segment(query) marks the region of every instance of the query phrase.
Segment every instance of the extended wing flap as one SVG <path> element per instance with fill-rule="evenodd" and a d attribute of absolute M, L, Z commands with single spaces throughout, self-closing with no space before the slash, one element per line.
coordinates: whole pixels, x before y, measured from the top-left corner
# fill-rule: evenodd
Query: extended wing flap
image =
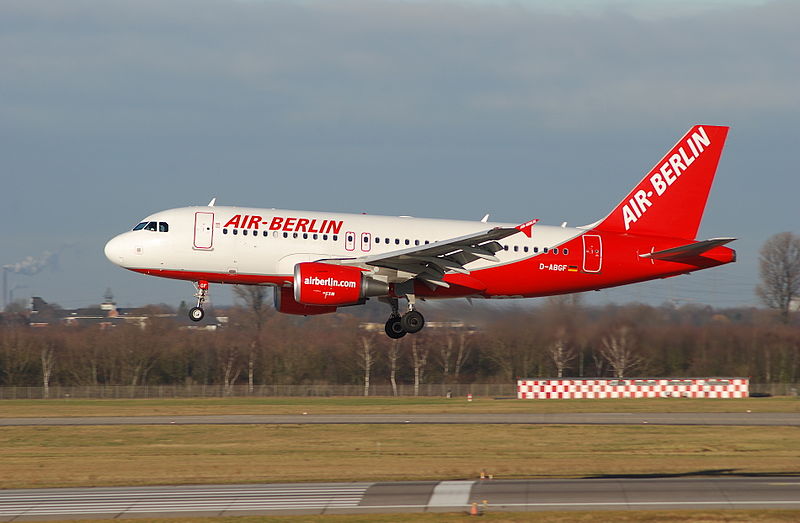
<path fill-rule="evenodd" d="M 716 238 L 698 242 L 651 253 L 641 254 L 640 257 L 645 258 L 672 261 L 678 261 L 686 258 L 698 256 L 716 247 L 732 242 L 736 238 Z"/>

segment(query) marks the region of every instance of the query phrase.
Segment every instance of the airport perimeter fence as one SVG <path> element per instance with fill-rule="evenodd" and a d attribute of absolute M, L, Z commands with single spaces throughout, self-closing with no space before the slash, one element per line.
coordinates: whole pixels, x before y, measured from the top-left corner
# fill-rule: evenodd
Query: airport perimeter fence
<path fill-rule="evenodd" d="M 251 391 L 247 384 L 228 387 L 221 385 L 197 385 L 112 386 L 50 386 L 46 393 L 44 387 L 0 387 L 0 400 L 15 399 L 131 399 L 188 398 L 263 397 L 345 397 L 364 396 L 364 385 L 255 385 Z M 509 399 L 516 399 L 516 384 L 421 384 L 416 395 L 414 385 L 398 383 L 396 396 L 401 397 L 448 397 L 466 397 L 469 393 L 474 397 L 505 397 Z M 369 397 L 390 397 L 395 395 L 391 385 L 370 385 Z"/>
<path fill-rule="evenodd" d="M 191 385 L 113 386 L 50 386 L 46 392 L 44 387 L 0 387 L 0 400 L 27 399 L 149 399 L 185 398 L 262 397 L 352 397 L 364 395 L 364 385 L 255 385 L 251 391 L 248 385 L 236 385 L 232 386 L 195 384 Z M 474 397 L 516 399 L 517 392 L 515 383 L 505 384 L 420 384 L 417 394 L 413 384 L 397 385 L 397 397 L 466 397 L 469 393 Z M 797 396 L 800 389 L 800 384 L 785 384 L 779 383 L 761 384 L 750 382 L 750 396 Z M 370 385 L 369 397 L 391 397 L 396 395 L 390 385 Z"/>

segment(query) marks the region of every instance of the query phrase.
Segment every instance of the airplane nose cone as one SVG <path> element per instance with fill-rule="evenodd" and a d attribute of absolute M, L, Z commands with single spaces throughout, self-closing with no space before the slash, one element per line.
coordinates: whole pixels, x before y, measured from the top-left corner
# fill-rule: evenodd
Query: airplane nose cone
<path fill-rule="evenodd" d="M 118 236 L 108 241 L 104 248 L 104 252 L 106 256 L 111 262 L 120 266 L 124 266 L 124 240 Z"/>

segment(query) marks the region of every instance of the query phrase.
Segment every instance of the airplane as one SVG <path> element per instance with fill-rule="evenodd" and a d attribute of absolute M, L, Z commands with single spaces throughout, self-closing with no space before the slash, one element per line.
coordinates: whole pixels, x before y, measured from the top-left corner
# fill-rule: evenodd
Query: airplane
<path fill-rule="evenodd" d="M 421 331 L 425 322 L 416 302 L 440 298 L 528 298 L 587 291 L 671 277 L 734 262 L 737 253 L 724 245 L 736 239 L 724 237 L 698 241 L 696 237 L 729 127 L 695 124 L 606 217 L 582 227 L 539 225 L 536 219 L 521 224 L 488 222 L 488 215 L 479 221 L 466 221 L 223 206 L 216 206 L 216 197 L 207 205 L 159 211 L 141 220 L 132 230 L 118 235 L 105 244 L 105 254 L 110 261 L 136 273 L 195 282 L 197 303 L 189 312 L 191 320 L 201 321 L 211 283 L 274 286 L 275 308 L 282 313 L 308 315 L 332 313 L 341 307 L 359 305 L 374 297 L 390 306 L 391 312 L 384 329 L 393 340 Z M 406 311 L 400 314 L 400 299 L 407 301 Z"/>

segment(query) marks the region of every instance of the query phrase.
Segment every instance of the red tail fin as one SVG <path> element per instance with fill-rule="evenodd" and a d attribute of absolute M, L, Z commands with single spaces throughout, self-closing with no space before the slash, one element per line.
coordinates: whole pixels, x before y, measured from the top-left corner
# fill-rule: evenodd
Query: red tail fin
<path fill-rule="evenodd" d="M 728 127 L 699 125 L 693 127 L 655 166 L 615 209 L 594 228 L 603 231 L 695 239 L 728 131 Z"/>

